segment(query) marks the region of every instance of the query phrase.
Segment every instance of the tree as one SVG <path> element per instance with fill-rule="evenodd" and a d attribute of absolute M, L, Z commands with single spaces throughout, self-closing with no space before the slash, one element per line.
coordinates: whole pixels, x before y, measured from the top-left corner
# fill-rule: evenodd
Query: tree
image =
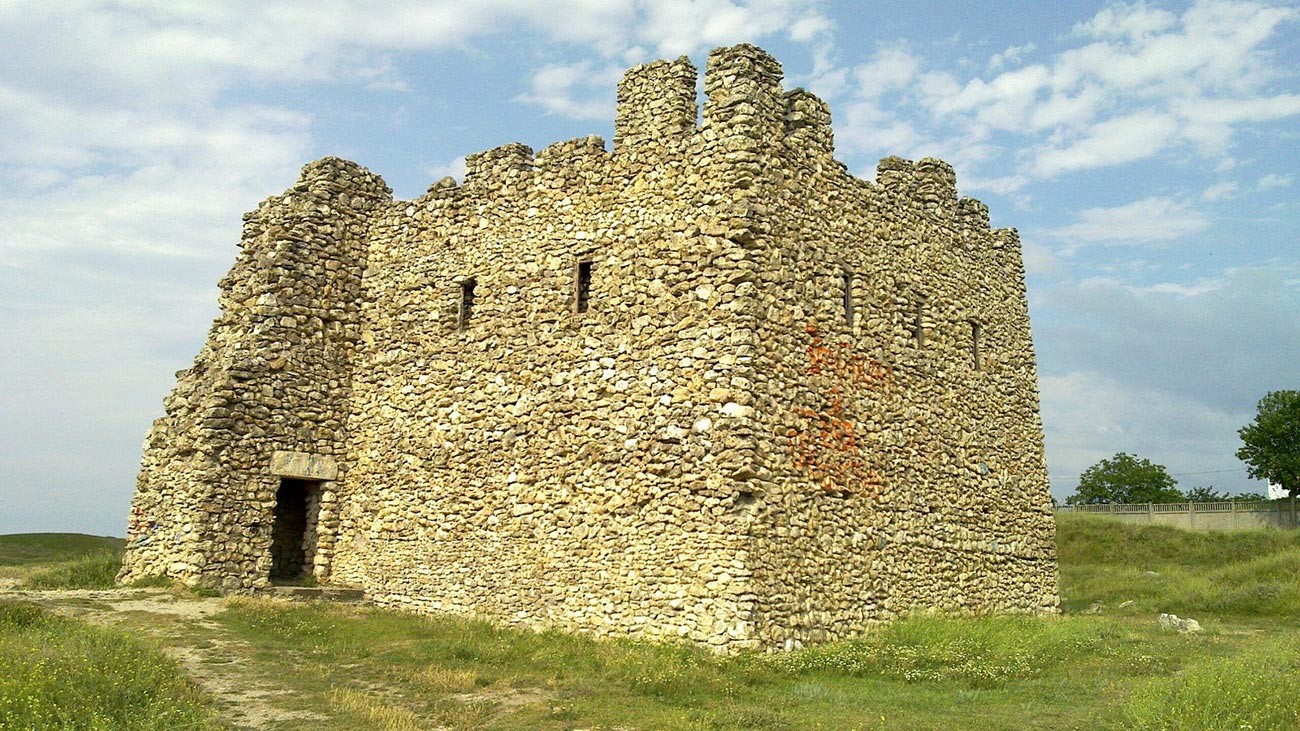
<path fill-rule="evenodd" d="M 1244 446 L 1237 451 L 1236 456 L 1246 463 L 1250 477 L 1267 480 L 1281 486 L 1293 499 L 1300 494 L 1300 391 L 1291 390 L 1269 392 L 1258 402 L 1255 420 L 1238 431 Z"/>
<path fill-rule="evenodd" d="M 1081 474 L 1076 494 L 1066 499 L 1069 504 L 1127 503 L 1163 503 L 1180 501 L 1185 498 L 1176 486 L 1176 480 L 1168 474 L 1164 466 L 1121 452 L 1090 467 Z"/>
<path fill-rule="evenodd" d="M 1185 500 L 1192 502 L 1219 502 L 1234 499 L 1234 497 L 1228 494 L 1215 491 L 1212 486 L 1196 487 L 1185 492 Z"/>

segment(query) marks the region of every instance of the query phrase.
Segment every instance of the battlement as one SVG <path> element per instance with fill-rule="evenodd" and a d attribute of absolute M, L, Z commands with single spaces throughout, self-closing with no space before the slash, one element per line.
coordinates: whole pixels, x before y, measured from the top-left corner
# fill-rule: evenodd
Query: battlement
<path fill-rule="evenodd" d="M 462 188 L 468 191 L 478 191 L 499 192 L 503 189 L 522 187 L 526 179 L 533 171 L 533 148 L 521 143 L 510 143 L 481 152 L 467 155 L 465 159 L 466 172 Z"/>
<path fill-rule="evenodd" d="M 833 131 L 831 125 L 831 113 L 829 104 L 810 92 L 799 87 L 784 94 L 784 131 L 789 147 L 807 154 L 829 157 L 833 155 Z"/>
<path fill-rule="evenodd" d="M 633 67 L 626 72 L 618 86 L 614 144 L 616 152 L 660 141 L 676 139 L 695 131 L 698 111 L 696 96 L 697 70 L 689 60 L 684 56 L 672 61 L 661 60 Z"/>

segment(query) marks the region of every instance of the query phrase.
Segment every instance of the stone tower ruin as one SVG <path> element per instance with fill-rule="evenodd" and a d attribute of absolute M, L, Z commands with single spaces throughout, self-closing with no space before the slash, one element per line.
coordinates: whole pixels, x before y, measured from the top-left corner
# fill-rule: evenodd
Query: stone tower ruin
<path fill-rule="evenodd" d="M 246 216 L 238 259 L 220 285 L 221 314 L 148 435 L 130 519 L 122 580 L 157 574 L 234 593 L 304 578 L 359 588 L 380 605 L 484 616 L 504 622 L 641 638 L 682 639 L 724 650 L 779 647 L 846 637 L 911 611 L 1042 613 L 1058 606 L 1054 536 L 1021 255 L 1015 229 L 991 229 L 984 204 L 957 196 L 953 168 L 938 160 L 884 159 L 873 182 L 856 178 L 834 157 L 828 105 L 804 90 L 782 91 L 780 64 L 759 48 L 742 44 L 709 54 L 702 119 L 697 112 L 695 67 L 685 58 L 632 67 L 619 86 L 613 150 L 596 136 L 559 143 L 537 152 L 515 143 L 467 157 L 464 183 L 445 178 L 416 200 L 396 201 L 380 176 L 331 157 L 307 165 L 295 185 Z"/>

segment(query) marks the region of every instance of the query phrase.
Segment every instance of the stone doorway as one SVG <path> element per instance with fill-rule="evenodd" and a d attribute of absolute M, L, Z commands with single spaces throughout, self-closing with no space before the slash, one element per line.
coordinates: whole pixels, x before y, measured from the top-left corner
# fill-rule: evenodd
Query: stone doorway
<path fill-rule="evenodd" d="M 271 548 L 272 563 L 269 578 L 274 583 L 301 583 L 312 576 L 315 560 L 316 538 L 316 521 L 319 510 L 320 494 L 320 482 L 291 478 L 282 478 L 276 495 Z"/>

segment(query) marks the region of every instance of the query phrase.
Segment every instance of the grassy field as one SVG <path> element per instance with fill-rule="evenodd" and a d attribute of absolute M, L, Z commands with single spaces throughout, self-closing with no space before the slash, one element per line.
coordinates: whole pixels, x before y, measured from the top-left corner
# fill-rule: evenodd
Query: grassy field
<path fill-rule="evenodd" d="M 997 617 L 954 619 L 918 616 L 882 629 L 866 639 L 780 654 L 720 658 L 689 648 L 513 630 L 460 618 L 432 618 L 336 605 L 290 605 L 242 598 L 216 603 L 209 625 L 182 624 L 167 644 L 205 650 L 249 687 L 274 688 L 285 719 L 267 727 L 327 729 L 847 729 L 1216 729 L 1300 729 L 1300 532 L 1191 533 L 1169 528 L 1130 526 L 1091 516 L 1063 516 L 1059 523 L 1063 615 L 1049 618 Z M 1186 635 L 1159 630 L 1155 619 L 1161 611 L 1198 618 L 1206 632 Z M 158 617 L 127 613 L 123 622 L 142 629 L 160 624 Z M 166 666 L 159 687 L 172 683 L 184 683 Z M 15 692 L 0 684 L 0 696 Z"/>
<path fill-rule="evenodd" d="M 176 664 L 151 643 L 131 633 L 86 624 L 54 615 L 32 604 L 0 600 L 0 729 L 73 729 L 91 731 L 154 731 L 160 729 L 215 729 L 221 727 L 195 686 L 178 672 Z"/>
<path fill-rule="evenodd" d="M 0 534 L 0 567 L 21 566 L 35 564 L 46 564 L 80 558 L 86 555 L 104 551 L 120 554 L 124 543 L 123 539 L 78 534 L 54 533 Z"/>
<path fill-rule="evenodd" d="M 120 563 L 124 543 L 122 539 L 78 534 L 34 533 L 24 534 L 0 535 L 0 579 L 31 588 L 64 588 L 97 589 L 111 588 Z"/>

